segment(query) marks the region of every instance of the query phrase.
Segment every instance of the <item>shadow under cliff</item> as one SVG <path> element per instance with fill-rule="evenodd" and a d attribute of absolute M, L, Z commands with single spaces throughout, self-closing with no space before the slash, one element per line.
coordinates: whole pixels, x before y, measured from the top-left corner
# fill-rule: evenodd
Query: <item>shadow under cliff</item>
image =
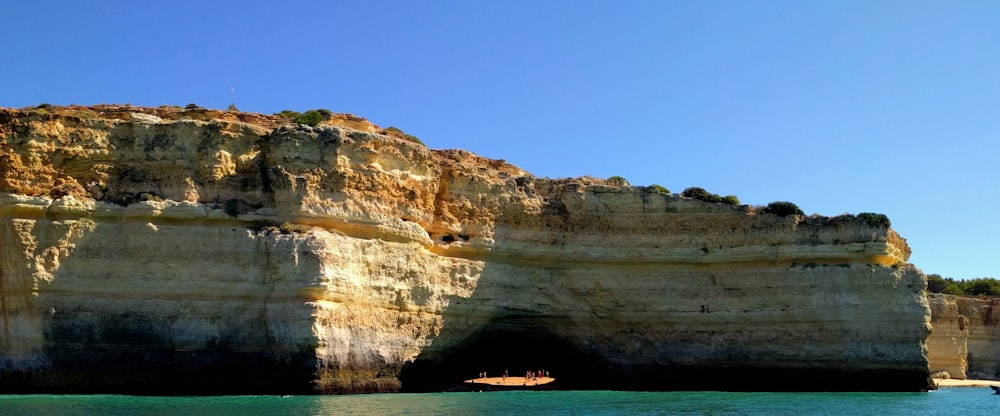
<path fill-rule="evenodd" d="M 212 233 L 201 233 L 184 226 L 151 227 L 142 222 L 102 222 L 89 232 L 75 234 L 72 243 L 76 246 L 61 258 L 50 282 L 42 282 L 22 314 L 33 324 L 39 343 L 30 357 L 0 369 L 0 393 L 180 395 L 269 394 L 315 394 L 316 339 L 284 339 L 282 334 L 311 334 L 311 309 L 300 302 L 282 302 L 275 287 L 280 285 L 281 264 L 272 251 L 274 240 L 265 236 L 249 238 L 246 229 L 239 227 L 213 227 Z M 229 269 L 220 260 L 254 248 L 262 251 L 258 261 Z M 184 236 L 214 235 L 223 237 L 209 245 L 179 242 L 172 251 L 159 243 Z M 45 243 L 68 237 L 35 235 L 43 250 Z M 43 219 L 36 228 L 40 234 L 48 229 Z"/>
<path fill-rule="evenodd" d="M 599 380 L 612 374 L 603 359 L 580 348 L 575 343 L 556 334 L 551 328 L 560 324 L 560 317 L 509 312 L 493 318 L 484 326 L 463 334 L 453 333 L 446 319 L 445 328 L 440 337 L 461 339 L 456 345 L 437 358 L 426 358 L 422 356 L 404 367 L 399 377 L 403 392 L 420 392 L 459 391 L 469 389 L 462 382 L 476 377 L 481 372 L 485 372 L 491 377 L 499 377 L 506 372 L 512 377 L 524 377 L 527 372 L 547 371 L 556 381 L 535 389 L 598 389 L 606 386 Z"/>
<path fill-rule="evenodd" d="M 500 377 L 506 370 L 511 377 L 523 377 L 526 371 L 547 370 L 556 382 L 532 389 L 664 391 L 766 391 L 787 392 L 810 391 L 925 391 L 933 387 L 927 371 L 902 368 L 860 369 L 833 364 L 797 363 L 768 365 L 765 352 L 741 360 L 739 354 L 753 354 L 754 348 L 733 343 L 716 354 L 692 360 L 684 351 L 704 351 L 717 346 L 704 344 L 704 339 L 684 335 L 693 328 L 699 331 L 720 331 L 718 335 L 735 336 L 725 327 L 713 327 L 710 318 L 698 314 L 666 316 L 627 301 L 638 292 L 650 290 L 648 275 L 634 274 L 613 276 L 572 265 L 537 267 L 487 262 L 481 273 L 475 290 L 469 298 L 453 298 L 443 314 L 443 329 L 417 358 L 403 367 L 398 377 L 403 392 L 465 391 L 482 387 L 463 384 L 484 371 L 491 377 Z M 664 293 L 682 293 L 675 278 L 665 271 L 658 290 Z M 728 342 L 753 344 L 750 334 Z M 671 303 L 680 300 L 657 296 L 658 302 Z M 662 337 L 647 336 L 646 331 L 654 331 Z"/>

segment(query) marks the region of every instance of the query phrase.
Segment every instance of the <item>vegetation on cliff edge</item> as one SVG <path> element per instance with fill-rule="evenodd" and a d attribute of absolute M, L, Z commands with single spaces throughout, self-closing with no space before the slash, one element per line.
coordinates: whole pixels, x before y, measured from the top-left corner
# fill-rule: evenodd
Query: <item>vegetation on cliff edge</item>
<path fill-rule="evenodd" d="M 625 178 L 621 176 L 616 175 L 608 178 L 607 181 L 609 184 L 619 186 L 628 186 L 629 182 Z"/>
<path fill-rule="evenodd" d="M 309 125 L 314 127 L 325 121 L 329 120 L 333 117 L 334 113 L 327 109 L 311 109 L 303 113 L 290 110 L 284 110 L 274 114 L 274 115 L 292 123 Z"/>
<path fill-rule="evenodd" d="M 956 280 L 950 277 L 943 277 L 937 274 L 927 274 L 928 284 L 927 292 L 934 293 L 939 293 L 955 295 L 974 296 L 1000 296 L 1000 280 L 993 278 L 986 277 L 967 280 Z"/>
<path fill-rule="evenodd" d="M 786 201 L 776 201 L 770 203 L 760 211 L 766 214 L 773 214 L 782 217 L 793 215 L 804 215 L 804 212 L 794 203 Z"/>
<path fill-rule="evenodd" d="M 705 202 L 716 203 L 724 203 L 733 206 L 739 205 L 740 203 L 739 199 L 734 195 L 721 196 L 716 194 L 711 193 L 700 187 L 690 187 L 681 192 L 681 196 L 700 200 Z"/>
<path fill-rule="evenodd" d="M 665 187 L 661 185 L 657 184 L 653 184 L 648 187 L 660 193 L 667 194 L 671 194 L 671 192 Z"/>

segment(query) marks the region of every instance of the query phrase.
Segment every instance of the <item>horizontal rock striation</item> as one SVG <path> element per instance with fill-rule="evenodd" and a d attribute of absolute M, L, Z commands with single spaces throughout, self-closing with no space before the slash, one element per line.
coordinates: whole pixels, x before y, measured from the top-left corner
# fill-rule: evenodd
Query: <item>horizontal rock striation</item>
<path fill-rule="evenodd" d="M 538 179 L 514 166 L 458 150 L 436 151 L 355 117 L 338 115 L 315 127 L 287 124 L 277 117 L 206 110 L 102 106 L 0 111 L 0 392 L 109 392 L 150 394 L 227 393 L 339 393 L 443 390 L 483 370 L 495 374 L 547 369 L 557 380 L 557 388 L 797 390 L 922 390 L 928 388 L 927 336 L 930 330 L 925 276 L 906 262 L 910 248 L 891 228 L 855 217 L 777 216 L 749 207 L 711 203 L 593 178 Z M 747 384 L 763 376 L 780 377 L 774 385 Z"/>

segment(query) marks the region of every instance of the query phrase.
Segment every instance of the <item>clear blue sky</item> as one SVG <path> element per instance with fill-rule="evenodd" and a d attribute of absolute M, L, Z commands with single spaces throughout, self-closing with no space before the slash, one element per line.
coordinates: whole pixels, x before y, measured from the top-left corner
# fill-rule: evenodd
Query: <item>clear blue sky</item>
<path fill-rule="evenodd" d="M 364 116 L 380 126 L 397 126 L 435 148 L 463 148 L 490 158 L 502 158 L 541 177 L 623 176 L 634 185 L 660 184 L 677 193 L 693 185 L 752 204 L 783 200 L 795 202 L 808 214 L 885 213 L 914 249 L 911 261 L 926 272 L 959 278 L 999 277 L 1000 222 L 997 162 L 1000 148 L 1000 1 L 583 1 L 176 1 L 35 1 L 5 3 L 0 23 L 1 107 L 21 107 L 45 102 L 55 104 L 129 103 L 144 106 L 197 104 L 220 109 L 234 102 L 240 110 L 266 113 L 321 108 Z"/>

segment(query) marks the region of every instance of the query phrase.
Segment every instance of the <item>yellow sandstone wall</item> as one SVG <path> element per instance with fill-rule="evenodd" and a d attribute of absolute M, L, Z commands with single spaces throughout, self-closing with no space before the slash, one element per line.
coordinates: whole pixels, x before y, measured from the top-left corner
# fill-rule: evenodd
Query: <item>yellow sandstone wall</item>
<path fill-rule="evenodd" d="M 339 115 L 317 127 L 285 125 L 275 117 L 238 113 L 106 106 L 86 109 L 0 110 L 0 326 L 0 386 L 4 391 L 227 392 L 355 392 L 432 390 L 481 370 L 545 364 L 567 376 L 596 372 L 616 377 L 627 388 L 674 388 L 665 372 L 703 381 L 720 374 L 745 379 L 762 374 L 799 377 L 788 389 L 918 390 L 927 387 L 929 315 L 924 274 L 906 262 L 910 248 L 892 229 L 854 217 L 780 217 L 748 208 L 714 204 L 593 178 L 539 179 L 511 165 L 458 150 L 434 151 L 355 117 Z M 858 385 L 859 374 L 873 381 Z"/>
<path fill-rule="evenodd" d="M 988 379 L 993 380 L 1000 379 L 1000 313 L 1000 300 L 940 294 L 928 294 L 932 313 L 933 331 L 928 339 L 929 363 L 932 372 L 948 371 L 952 378 Z"/>

